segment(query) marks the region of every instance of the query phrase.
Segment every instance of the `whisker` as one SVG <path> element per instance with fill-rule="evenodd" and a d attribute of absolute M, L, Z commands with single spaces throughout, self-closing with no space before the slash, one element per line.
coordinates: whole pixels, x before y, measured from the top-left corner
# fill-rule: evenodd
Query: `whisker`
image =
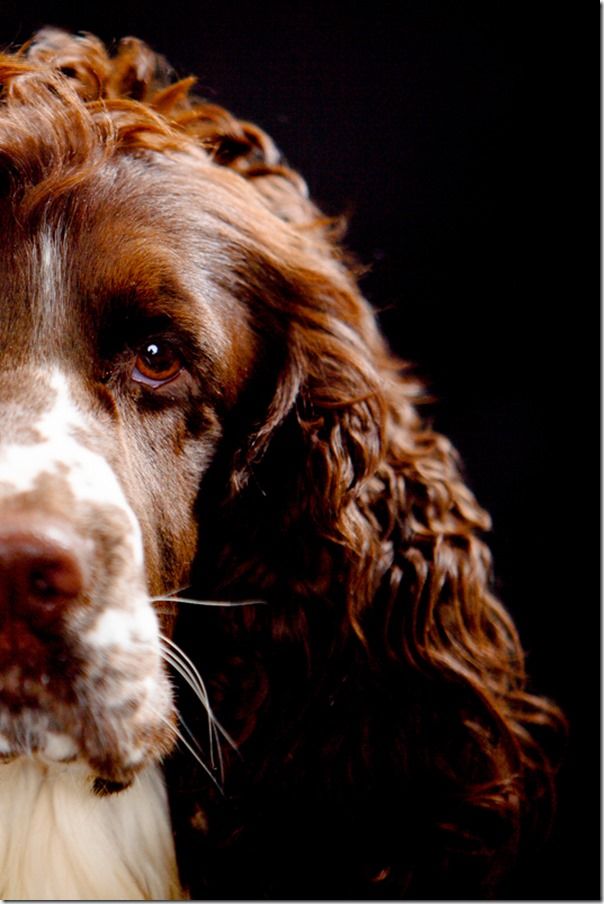
<path fill-rule="evenodd" d="M 216 731 L 214 726 L 215 720 L 209 702 L 207 691 L 199 673 L 185 654 L 168 638 L 162 636 L 162 654 L 164 658 L 186 682 L 191 688 L 206 710 L 208 721 L 208 733 L 211 765 L 215 768 L 214 746 L 217 742 Z"/>
<path fill-rule="evenodd" d="M 167 717 L 156 711 L 156 716 L 164 723 L 169 726 L 177 739 L 185 746 L 213 783 L 221 794 L 224 795 L 224 791 L 221 784 L 212 773 L 212 769 L 206 764 L 193 747 L 184 736 L 178 727 L 174 726 Z M 221 781 L 224 779 L 221 774 Z"/>
<path fill-rule="evenodd" d="M 177 667 L 179 672 L 187 682 L 207 709 L 209 702 L 209 697 L 204 683 L 198 670 L 192 661 L 172 639 L 160 634 L 160 640 L 162 647 L 162 653 Z"/>
<path fill-rule="evenodd" d="M 160 602 L 172 602 L 211 607 L 216 607 L 233 608 L 254 605 L 267 605 L 267 601 L 254 599 L 233 601 L 227 600 L 201 600 L 168 594 L 149 598 L 151 603 Z"/>
<path fill-rule="evenodd" d="M 198 684 L 202 694 L 201 699 L 214 720 L 216 726 L 224 738 L 234 750 L 238 750 L 235 742 L 228 733 L 215 718 L 209 704 L 209 697 L 203 680 L 196 666 L 186 653 L 173 641 L 163 635 L 160 635 L 162 641 L 168 644 L 171 647 L 170 654 L 177 657 L 178 663 L 190 673 Z"/>
<path fill-rule="evenodd" d="M 222 781 L 224 778 L 224 764 L 220 736 L 238 753 L 237 744 L 216 718 L 212 710 L 207 689 L 199 671 L 191 659 L 172 639 L 160 634 L 161 650 L 163 657 L 188 684 L 201 702 L 207 714 L 210 763 L 212 768 L 216 768 L 216 759 L 218 763 L 218 769 Z M 195 743 L 199 744 L 182 719 L 182 723 Z"/>
<path fill-rule="evenodd" d="M 173 650 L 166 646 L 164 646 L 161 652 L 164 660 L 170 664 L 187 683 L 206 710 L 208 709 L 208 697 L 204 686 L 199 682 L 194 674 L 187 665 L 180 660 Z"/>
<path fill-rule="evenodd" d="M 210 742 L 210 766 L 213 771 L 218 771 L 220 778 L 220 782 L 224 783 L 224 765 L 216 730 L 212 719 L 208 720 L 208 727 Z M 201 755 L 203 755 L 203 749 L 200 743 L 180 713 L 178 713 L 178 718 L 181 725 L 184 730 Z M 216 764 L 214 754 L 214 743 L 218 753 L 218 767 Z M 184 737 L 180 735 L 178 737 L 184 741 Z"/>
<path fill-rule="evenodd" d="M 205 709 L 208 719 L 208 731 L 211 769 L 215 769 L 216 765 L 214 753 L 214 747 L 219 745 L 215 724 L 216 720 L 211 710 L 202 680 L 196 681 L 194 676 L 184 663 L 180 662 L 174 650 L 164 647 L 161 652 L 164 660 L 178 672 L 193 690 Z M 179 712 L 178 719 L 199 751 L 203 752 L 201 745 Z M 224 778 L 222 756 L 218 756 L 221 782 Z M 178 736 L 192 753 L 191 746 L 179 731 Z M 163 642 L 168 638 L 161 638 Z"/>

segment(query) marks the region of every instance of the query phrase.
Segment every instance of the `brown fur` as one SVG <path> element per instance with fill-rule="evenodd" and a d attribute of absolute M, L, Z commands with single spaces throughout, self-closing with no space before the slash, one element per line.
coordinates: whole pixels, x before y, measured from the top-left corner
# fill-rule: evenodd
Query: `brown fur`
<path fill-rule="evenodd" d="M 492 592 L 491 555 L 480 536 L 490 523 L 464 482 L 455 450 L 417 413 L 423 391 L 404 365 L 391 356 L 338 242 L 338 225 L 319 214 L 298 174 L 288 169 L 264 132 L 191 95 L 192 79 L 171 82 L 167 65 L 135 39 L 126 39 L 112 58 L 98 40 L 46 30 L 21 54 L 1 57 L 0 178 L 5 197 L 0 226 L 12 247 L 60 210 L 76 237 L 75 264 L 95 256 L 96 277 L 88 286 L 85 266 L 78 275 L 80 315 L 87 323 L 134 279 L 138 284 L 138 305 L 164 313 L 197 337 L 195 352 L 203 382 L 174 385 L 174 404 L 180 413 L 197 398 L 200 421 L 192 428 L 193 410 L 173 418 L 174 461 L 219 418 L 220 439 L 202 473 L 194 517 L 161 501 L 164 540 L 131 486 L 128 496 L 143 524 L 153 592 L 167 592 L 194 565 L 196 589 L 208 598 L 261 599 L 269 605 L 234 610 L 182 612 L 176 635 L 211 684 L 218 714 L 239 745 L 241 758 L 227 755 L 226 799 L 217 796 L 184 756 L 168 765 L 183 880 L 194 895 L 330 896 L 466 893 L 492 887 L 523 841 L 532 805 L 551 794 L 552 767 L 540 739 L 541 728 L 560 724 L 556 707 L 527 691 L 523 653 L 512 620 Z M 216 354 L 210 312 L 230 338 L 224 354 Z M 140 429 L 133 407 L 121 420 L 150 441 L 153 417 Z M 170 459 L 165 448 L 156 464 L 158 480 Z M 201 287 L 194 262 L 203 261 L 208 280 Z M 178 499 L 193 501 L 192 477 Z M 179 260 L 181 285 L 170 289 Z M 102 280 L 106 299 L 95 288 Z"/>

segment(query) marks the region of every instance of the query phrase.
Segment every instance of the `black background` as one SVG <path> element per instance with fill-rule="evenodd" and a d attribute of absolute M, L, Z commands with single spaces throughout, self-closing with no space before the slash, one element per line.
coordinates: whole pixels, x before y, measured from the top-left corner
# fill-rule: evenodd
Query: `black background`
<path fill-rule="evenodd" d="M 521 866 L 505 893 L 511 897 L 578 900 L 600 898 L 600 847 L 599 394 L 600 320 L 598 286 L 598 15 L 596 3 L 483 2 L 294 2 L 165 2 L 154 8 L 143 2 L 100 3 L 3 0 L 0 6 L 0 45 L 20 43 L 44 23 L 91 31 L 108 41 L 133 33 L 167 56 L 180 75 L 197 74 L 204 96 L 263 126 L 306 178 L 313 195 L 329 214 L 349 214 L 348 246 L 371 270 L 362 282 L 394 350 L 415 363 L 437 399 L 433 412 L 436 427 L 450 436 L 464 457 L 469 484 L 494 518 L 491 538 L 500 592 L 520 627 L 535 688 L 559 701 L 571 720 L 570 743 L 560 781 L 559 815 L 553 836 L 539 856 Z"/>

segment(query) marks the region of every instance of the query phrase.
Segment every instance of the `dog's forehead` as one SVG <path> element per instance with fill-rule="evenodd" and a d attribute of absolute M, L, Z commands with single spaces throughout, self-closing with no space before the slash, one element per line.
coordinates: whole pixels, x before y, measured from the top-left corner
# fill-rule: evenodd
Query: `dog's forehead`
<path fill-rule="evenodd" d="M 18 230 L 13 230 L 14 244 L 8 243 L 6 234 L 0 244 L 0 373 L 10 381 L 10 375 L 33 363 L 41 364 L 57 358 L 57 350 L 74 346 L 76 325 L 67 314 L 69 287 L 68 265 L 69 260 L 55 231 L 45 227 L 28 236 L 18 235 Z M 36 379 L 29 388 L 34 397 L 40 395 L 33 385 L 40 382 Z M 15 391 L 19 394 L 18 376 Z"/>
<path fill-rule="evenodd" d="M 32 360 L 55 360 L 92 340 L 107 302 L 136 294 L 144 303 L 160 298 L 175 302 L 174 310 L 190 318 L 192 332 L 201 324 L 213 348 L 227 352 L 227 334 L 221 324 L 226 312 L 226 295 L 212 281 L 199 241 L 194 254 L 181 224 L 168 225 L 167 206 L 155 205 L 135 191 L 129 205 L 125 196 L 107 197 L 101 179 L 97 196 L 92 185 L 83 196 L 55 209 L 53 215 L 25 230 L 15 216 L 1 218 L 8 224 L 0 239 L 0 369 L 7 363 L 12 367 Z"/>

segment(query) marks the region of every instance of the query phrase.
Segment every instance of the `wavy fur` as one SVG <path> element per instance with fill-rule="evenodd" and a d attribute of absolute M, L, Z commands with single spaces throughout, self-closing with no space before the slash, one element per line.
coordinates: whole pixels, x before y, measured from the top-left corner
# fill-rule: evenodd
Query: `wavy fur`
<path fill-rule="evenodd" d="M 227 756 L 226 799 L 216 794 L 183 753 L 167 764 L 183 881 L 194 895 L 345 896 L 448 895 L 493 887 L 523 841 L 535 804 L 550 797 L 553 768 L 541 742 L 542 729 L 558 728 L 561 718 L 554 705 L 528 691 L 522 650 L 512 620 L 491 590 L 491 557 L 481 537 L 490 522 L 463 480 L 455 450 L 421 415 L 422 389 L 406 367 L 391 355 L 357 286 L 357 274 L 338 244 L 339 224 L 322 216 L 310 200 L 302 178 L 286 166 L 265 132 L 191 95 L 192 78 L 175 82 L 167 64 L 136 39 L 125 39 L 112 57 L 96 38 L 44 30 L 21 55 L 0 58 L 3 116 L 15 126 L 0 146 L 0 167 L 10 192 L 21 191 L 28 211 L 43 210 L 48 198 L 71 191 L 111 155 L 196 157 L 211 171 L 218 194 L 227 184 L 234 206 L 224 206 L 225 239 L 238 262 L 230 278 L 256 327 L 259 349 L 253 378 L 226 421 L 223 444 L 200 488 L 196 589 L 206 598 L 264 599 L 268 606 L 182 613 L 176 635 L 208 679 L 219 717 L 238 742 L 240 754 Z M 185 716 L 194 728 L 196 713 Z"/>

